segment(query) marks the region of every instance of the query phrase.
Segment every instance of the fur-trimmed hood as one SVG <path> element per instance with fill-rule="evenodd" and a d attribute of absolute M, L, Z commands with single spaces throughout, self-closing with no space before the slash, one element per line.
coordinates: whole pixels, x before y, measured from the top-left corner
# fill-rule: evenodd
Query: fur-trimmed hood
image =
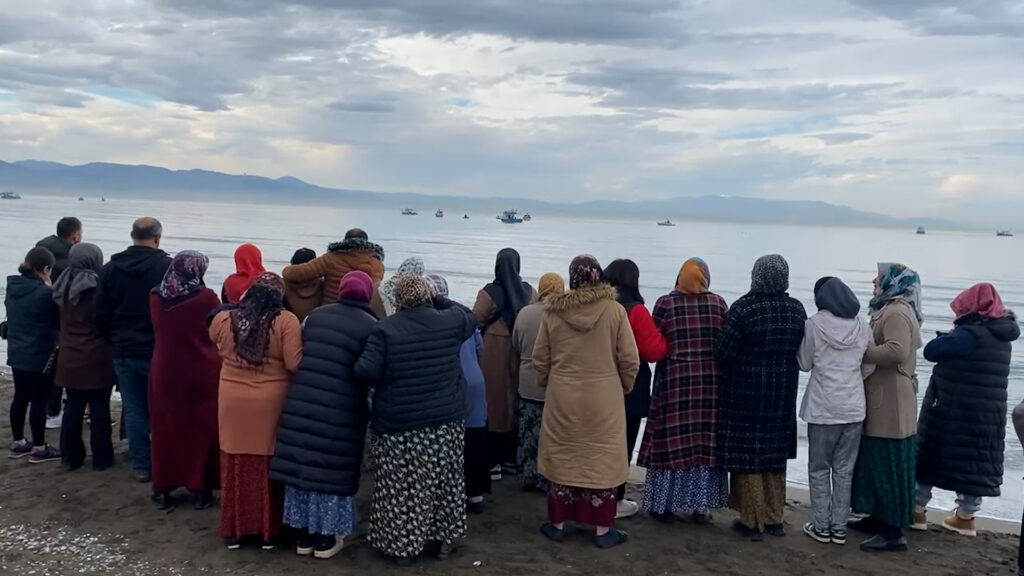
<path fill-rule="evenodd" d="M 384 249 L 379 245 L 369 241 L 358 238 L 355 238 L 333 243 L 328 246 L 328 252 L 339 253 L 358 251 L 371 252 L 378 260 L 383 261 L 385 256 Z"/>
<path fill-rule="evenodd" d="M 550 297 L 545 303 L 546 310 L 558 316 L 576 331 L 583 332 L 590 330 L 609 308 L 601 303 L 611 303 L 618 306 L 616 289 L 607 284 L 602 283 L 596 285 L 580 288 Z"/>

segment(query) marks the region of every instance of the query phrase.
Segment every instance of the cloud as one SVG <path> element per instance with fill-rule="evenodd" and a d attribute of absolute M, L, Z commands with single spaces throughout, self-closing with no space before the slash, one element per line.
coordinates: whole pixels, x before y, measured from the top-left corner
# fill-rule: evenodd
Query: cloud
<path fill-rule="evenodd" d="M 954 174 L 946 178 L 936 190 L 936 194 L 941 197 L 949 199 L 962 199 L 979 189 L 982 184 L 982 180 L 977 175 L 971 174 Z"/>
<path fill-rule="evenodd" d="M 995 36 L 1024 37 L 1024 6 L 1017 0 L 964 0 L 953 2 L 949 1 L 917 0 L 850 0 L 855 4 L 883 16 L 904 21 L 913 27 L 927 34 L 961 36 Z"/>
<path fill-rule="evenodd" d="M 873 134 L 850 132 L 832 132 L 812 135 L 827 146 L 831 146 L 847 144 L 873 139 Z"/>

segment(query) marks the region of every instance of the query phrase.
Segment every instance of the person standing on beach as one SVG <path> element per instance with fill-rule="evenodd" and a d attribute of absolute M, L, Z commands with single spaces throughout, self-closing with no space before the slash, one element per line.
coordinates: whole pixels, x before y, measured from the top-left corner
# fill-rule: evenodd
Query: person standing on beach
<path fill-rule="evenodd" d="M 284 281 L 275 273 L 265 273 L 258 276 L 237 307 L 222 310 L 216 314 L 209 329 L 210 338 L 218 348 L 222 363 L 218 398 L 221 489 L 221 511 L 220 534 L 229 549 L 238 549 L 242 537 L 262 535 L 264 549 L 271 549 L 282 528 L 283 496 L 279 485 L 271 481 L 270 468 L 288 387 L 303 358 L 301 326 L 294 314 L 283 309 Z"/>
<path fill-rule="evenodd" d="M 315 278 L 309 281 L 297 282 L 285 282 L 285 308 L 295 314 L 301 323 L 316 308 L 321 305 L 323 289 L 323 278 Z M 307 248 L 300 248 L 293 255 L 290 261 L 291 265 L 305 264 L 313 260 L 317 257 L 315 250 Z"/>
<path fill-rule="evenodd" d="M 519 312 L 536 299 L 536 291 L 520 278 L 520 254 L 512 248 L 505 248 L 498 252 L 495 265 L 495 279 L 479 292 L 473 310 L 484 339 L 484 354 L 480 362 L 485 378 L 487 393 L 489 448 L 491 456 L 491 478 L 499 481 L 503 473 L 516 474 L 518 431 L 516 412 L 519 366 L 515 361 L 511 337 Z"/>
<path fill-rule="evenodd" d="M 647 469 L 643 506 L 656 520 L 671 521 L 679 511 L 690 513 L 697 524 L 708 524 L 712 510 L 725 507 L 728 502 L 728 474 L 716 464 L 716 426 L 722 373 L 714 355 L 729 309 L 723 298 L 709 290 L 711 276 L 707 264 L 695 257 L 683 263 L 672 292 L 658 300 L 654 308 L 653 320 L 668 342 L 667 358 L 657 368 L 654 393 L 637 464 Z"/>
<path fill-rule="evenodd" d="M 1016 435 L 1020 443 L 1024 446 L 1024 399 L 1014 409 L 1012 415 L 1012 420 Z M 1018 570 L 1018 576 L 1024 576 L 1024 530 L 1021 530 L 1018 542 L 1018 558 L 1017 562 Z M 1022 525 L 1024 525 L 1024 518 L 1022 518 Z"/>
<path fill-rule="evenodd" d="M 384 311 L 384 317 L 393 315 L 396 311 L 396 298 L 395 293 L 397 284 L 400 279 L 407 276 L 420 277 L 424 277 L 425 273 L 425 265 L 421 257 L 414 256 L 406 259 L 402 262 L 394 274 L 387 280 L 380 283 L 377 291 Z"/>
<path fill-rule="evenodd" d="M 533 352 L 533 362 L 539 383 L 546 391 L 538 461 L 539 471 L 549 482 L 546 522 L 539 531 L 551 541 L 561 542 L 565 536 L 564 524 L 569 521 L 596 527 L 594 542 L 597 547 L 607 549 L 626 542 L 626 534 L 614 528 L 617 506 L 616 491 L 628 478 L 629 467 L 626 452 L 626 416 L 623 398 L 633 387 L 640 362 L 635 339 L 625 310 L 616 300 L 616 291 L 601 280 L 602 268 L 593 256 L 576 256 L 570 266 L 570 291 L 548 299 Z"/>
<path fill-rule="evenodd" d="M 902 264 L 884 263 L 878 265 L 874 296 L 869 305 L 873 338 L 864 357 L 864 362 L 875 366 L 875 370 L 865 381 L 866 413 L 855 472 L 851 502 L 853 512 L 870 516 L 851 524 L 851 528 L 876 534 L 860 545 L 864 551 L 905 551 L 909 548 L 902 529 L 911 525 L 914 519 L 917 401 L 917 351 L 922 345 L 920 327 L 922 320 L 920 279 L 916 272 Z"/>
<path fill-rule="evenodd" d="M 180 487 L 188 489 L 193 495 L 193 507 L 198 510 L 209 508 L 214 502 L 213 491 L 219 487 L 218 393 L 221 363 L 217 347 L 210 339 L 206 319 L 220 305 L 216 293 L 204 285 L 204 277 L 210 261 L 204 254 L 194 251 L 182 251 L 174 257 L 160 285 L 150 293 L 150 308 L 155 337 L 150 386 L 152 457 L 152 491 L 154 500 L 160 509 L 172 508 L 171 492 Z"/>
<path fill-rule="evenodd" d="M 740 514 L 733 527 L 742 535 L 755 540 L 761 539 L 764 532 L 777 536 L 785 535 L 783 520 L 786 489 L 786 461 L 796 457 L 796 403 L 800 371 L 796 356 L 804 336 L 806 313 L 802 304 L 788 295 L 790 267 L 782 256 L 770 255 L 759 258 L 753 267 L 751 291 L 732 305 L 715 351 L 725 377 L 720 390 L 717 444 L 719 465 L 731 472 L 730 506 Z"/>
<path fill-rule="evenodd" d="M 519 418 L 518 431 L 517 466 L 519 475 L 528 491 L 537 491 L 547 494 L 548 482 L 538 473 L 537 460 L 545 394 L 544 388 L 539 385 L 537 375 L 533 367 L 532 356 L 547 300 L 552 297 L 562 294 L 565 290 L 564 279 L 556 273 L 547 273 L 540 277 L 538 284 L 538 301 L 523 308 L 518 314 L 512 336 L 513 349 L 519 360 L 518 414 Z"/>
<path fill-rule="evenodd" d="M 261 250 L 253 244 L 246 243 L 239 246 L 234 253 L 236 271 L 227 277 L 224 282 L 221 294 L 223 304 L 235 304 L 239 303 L 245 292 L 252 284 L 258 276 L 266 271 L 263 265 Z"/>
<path fill-rule="evenodd" d="M 637 345 L 640 361 L 640 366 L 633 388 L 625 398 L 627 441 L 627 459 L 631 464 L 642 421 L 648 416 L 651 399 L 651 373 L 650 364 L 662 361 L 667 354 L 668 346 L 665 338 L 656 326 L 639 290 L 639 267 L 630 259 L 619 259 L 611 262 L 603 271 L 603 280 L 616 289 L 618 302 L 625 308 Z M 617 518 L 627 518 L 637 514 L 640 505 L 626 498 L 626 485 L 622 484 L 617 491 Z"/>
<path fill-rule="evenodd" d="M 859 448 L 862 425 L 866 410 L 863 375 L 863 356 L 872 339 L 870 328 L 865 320 L 859 317 L 860 304 L 852 290 L 838 278 L 826 277 L 819 280 L 814 287 L 815 302 L 819 311 L 807 321 L 803 340 L 798 357 L 801 370 L 811 373 L 800 408 L 800 417 L 806 422 L 809 447 L 808 472 L 811 507 L 811 521 L 803 525 L 803 532 L 820 543 L 845 544 L 854 468 Z"/>
<path fill-rule="evenodd" d="M 30 250 L 18 268 L 19 275 L 8 276 L 5 297 L 7 323 L 7 365 L 11 367 L 14 384 L 14 393 L 10 410 L 10 423 L 14 442 L 9 447 L 9 458 L 29 457 L 30 463 L 41 463 L 60 459 L 60 451 L 46 444 L 46 402 L 53 382 L 52 359 L 58 340 L 59 311 L 53 299 L 50 275 L 56 259 L 46 248 L 36 247 Z M 24 431 L 26 411 L 29 415 L 31 443 L 25 439 Z"/>
<path fill-rule="evenodd" d="M 1008 380 L 1012 353 L 1012 343 L 1020 337 L 1021 332 L 1015 314 L 1004 306 L 998 291 L 991 284 L 981 283 L 970 288 L 952 300 L 951 307 L 956 316 L 954 329 L 935 338 L 924 349 L 925 360 L 936 363 L 922 406 L 918 423 L 917 484 L 914 529 L 927 528 L 926 510 L 934 487 L 957 492 L 957 508 L 941 523 L 946 529 L 967 536 L 976 536 L 974 517 L 980 509 L 983 497 L 998 497 L 1003 479 Z"/>
<path fill-rule="evenodd" d="M 161 283 L 172 259 L 160 247 L 163 226 L 156 218 L 144 217 L 134 221 L 131 233 L 133 244 L 126 250 L 113 256 L 100 272 L 95 300 L 94 321 L 98 333 L 112 344 L 117 384 L 121 394 L 129 447 L 129 458 L 135 479 L 140 482 L 150 482 L 151 476 L 150 429 L 148 392 L 154 344 L 153 327 L 150 312 L 150 291 Z"/>
<path fill-rule="evenodd" d="M 306 263 L 288 266 L 283 271 L 283 279 L 289 283 L 303 283 L 322 279 L 324 288 L 320 305 L 333 304 L 338 300 L 338 288 L 343 277 L 350 271 L 359 270 L 369 275 L 376 285 L 384 279 L 384 251 L 382 247 L 369 241 L 367 233 L 360 229 L 351 229 L 346 233 L 343 241 L 330 244 L 327 252 Z"/>

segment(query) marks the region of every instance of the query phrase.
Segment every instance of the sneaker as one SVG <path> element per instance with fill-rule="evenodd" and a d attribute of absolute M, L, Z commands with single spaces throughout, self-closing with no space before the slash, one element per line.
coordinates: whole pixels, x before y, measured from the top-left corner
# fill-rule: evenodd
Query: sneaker
<path fill-rule="evenodd" d="M 847 540 L 847 535 L 846 531 L 842 530 L 833 530 L 831 533 L 831 543 L 839 545 L 845 545 Z"/>
<path fill-rule="evenodd" d="M 862 551 L 871 552 L 906 552 L 908 548 L 907 538 L 901 537 L 894 539 L 888 539 L 879 534 L 861 543 L 860 547 Z"/>
<path fill-rule="evenodd" d="M 228 550 L 236 550 L 240 549 L 241 545 L 240 539 L 235 538 L 228 538 L 224 540 L 224 544 Z"/>
<path fill-rule="evenodd" d="M 913 522 L 909 528 L 916 531 L 928 531 L 927 510 L 920 510 L 915 512 Z"/>
<path fill-rule="evenodd" d="M 832 542 L 832 534 L 828 531 L 817 530 L 812 522 L 806 522 L 803 527 L 803 532 L 812 539 L 820 543 L 827 544 Z"/>
<path fill-rule="evenodd" d="M 61 454 L 59 450 L 50 446 L 47 445 L 33 448 L 29 457 L 29 463 L 36 464 L 60 460 Z"/>
<path fill-rule="evenodd" d="M 500 481 L 502 478 L 502 467 L 499 465 L 493 467 L 490 471 L 490 477 L 492 481 Z"/>
<path fill-rule="evenodd" d="M 329 559 L 340 553 L 344 546 L 344 540 L 331 535 L 318 537 L 315 545 L 313 554 L 316 559 Z"/>
<path fill-rule="evenodd" d="M 32 451 L 32 446 L 27 440 L 23 439 L 18 441 L 12 442 L 9 446 L 9 450 L 8 459 L 19 459 L 29 455 Z"/>
<path fill-rule="evenodd" d="M 63 411 L 54 416 L 48 416 L 47 418 L 45 427 L 49 430 L 60 429 L 62 425 Z"/>
<path fill-rule="evenodd" d="M 955 509 L 951 516 L 943 519 L 942 524 L 943 528 L 964 536 L 973 537 L 977 536 L 977 532 L 975 526 L 975 521 L 973 517 L 967 518 L 963 518 L 958 509 Z"/>
<path fill-rule="evenodd" d="M 151 482 L 152 477 L 151 472 L 144 470 L 133 470 L 132 474 L 135 481 L 139 483 L 147 483 Z"/>
<path fill-rule="evenodd" d="M 637 514 L 639 510 L 639 505 L 637 502 L 627 499 L 623 499 L 617 503 L 616 514 L 616 519 L 622 519 L 631 517 Z"/>
<path fill-rule="evenodd" d="M 306 530 L 302 530 L 297 538 L 296 547 L 296 553 L 300 556 L 310 556 L 313 554 L 316 541 L 314 536 L 310 534 Z"/>

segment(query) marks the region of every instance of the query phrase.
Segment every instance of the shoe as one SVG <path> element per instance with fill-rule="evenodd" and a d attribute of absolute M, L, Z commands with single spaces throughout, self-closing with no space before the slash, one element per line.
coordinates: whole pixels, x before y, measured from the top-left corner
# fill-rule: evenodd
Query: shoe
<path fill-rule="evenodd" d="M 552 523 L 545 523 L 540 528 L 540 532 L 551 541 L 561 543 L 564 539 L 564 529 L 556 528 Z"/>
<path fill-rule="evenodd" d="M 36 464 L 59 460 L 60 460 L 61 454 L 59 450 L 47 445 L 43 445 L 45 446 L 32 448 L 31 454 L 29 456 L 29 463 Z"/>
<path fill-rule="evenodd" d="M 450 544 L 442 543 L 438 551 L 437 556 L 438 560 L 441 561 L 447 560 L 455 551 L 456 548 L 454 544 Z"/>
<path fill-rule="evenodd" d="M 61 461 L 60 470 L 65 473 L 69 473 L 74 472 L 81 468 L 84 463 L 70 463 Z"/>
<path fill-rule="evenodd" d="M 845 545 L 847 540 L 847 535 L 846 531 L 842 530 L 833 530 L 831 533 L 831 543 L 839 545 Z"/>
<path fill-rule="evenodd" d="M 786 531 L 784 525 L 781 523 L 777 524 L 765 524 L 765 533 L 777 537 L 782 537 L 786 535 Z"/>
<path fill-rule="evenodd" d="M 19 459 L 29 455 L 32 451 L 32 446 L 27 440 L 23 439 L 18 441 L 12 442 L 9 446 L 9 450 L 8 459 Z"/>
<path fill-rule="evenodd" d="M 302 530 L 297 539 L 296 546 L 296 553 L 300 556 L 309 556 L 313 554 L 315 545 L 315 540 L 314 536 L 309 534 L 307 530 Z"/>
<path fill-rule="evenodd" d="M 212 490 L 207 489 L 194 494 L 193 508 L 198 511 L 209 509 L 211 507 L 215 504 L 216 500 Z"/>
<path fill-rule="evenodd" d="M 969 518 L 963 518 L 959 512 L 959 509 L 955 509 L 951 515 L 943 519 L 942 524 L 943 528 L 961 535 L 971 537 L 977 536 L 977 532 L 975 526 L 975 521 L 973 517 Z"/>
<path fill-rule="evenodd" d="M 500 481 L 502 478 L 502 467 L 499 465 L 493 467 L 490 471 L 490 477 L 492 481 Z"/>
<path fill-rule="evenodd" d="M 928 531 L 927 510 L 921 510 L 919 511 L 915 511 L 913 522 L 909 528 L 916 531 Z"/>
<path fill-rule="evenodd" d="M 502 464 L 501 467 L 502 474 L 512 477 L 516 477 L 519 475 L 519 471 L 518 464 L 514 463 L 507 463 Z"/>
<path fill-rule="evenodd" d="M 224 544 L 228 550 L 237 550 L 241 547 L 241 543 L 239 539 L 233 538 L 224 539 Z"/>
<path fill-rule="evenodd" d="M 136 482 L 141 483 L 147 483 L 151 482 L 152 478 L 151 473 L 148 471 L 133 470 L 132 474 Z"/>
<path fill-rule="evenodd" d="M 908 544 L 905 537 L 901 537 L 894 539 L 888 539 L 879 534 L 861 543 L 860 550 L 868 552 L 906 552 L 908 549 Z"/>
<path fill-rule="evenodd" d="M 607 533 L 601 536 L 595 536 L 594 542 L 597 547 L 601 549 L 609 549 L 624 543 L 628 541 L 628 534 L 612 527 Z"/>
<path fill-rule="evenodd" d="M 873 516 L 867 516 L 859 520 L 847 524 L 848 528 L 861 532 L 869 534 L 878 534 L 882 528 L 883 523 Z"/>
<path fill-rule="evenodd" d="M 343 538 L 338 538 L 335 536 L 331 535 L 318 537 L 315 545 L 313 554 L 316 559 L 328 559 L 332 558 L 340 552 L 344 547 L 344 542 Z"/>
<path fill-rule="evenodd" d="M 466 509 L 468 513 L 473 514 L 482 514 L 484 511 L 484 502 L 482 497 L 478 497 L 481 499 L 478 501 L 474 501 L 472 497 L 467 499 L 466 505 Z"/>
<path fill-rule="evenodd" d="M 617 503 L 616 514 L 616 519 L 622 519 L 631 517 L 637 514 L 639 510 L 639 504 L 634 501 L 627 499 L 623 499 Z"/>
<path fill-rule="evenodd" d="M 51 430 L 60 429 L 62 425 L 63 411 L 54 416 L 48 416 L 46 422 L 45 429 Z"/>
<path fill-rule="evenodd" d="M 261 545 L 261 549 L 265 551 L 270 551 L 275 549 L 276 545 L 275 541 L 271 540 L 263 540 Z"/>
<path fill-rule="evenodd" d="M 659 522 L 667 524 L 673 523 L 676 519 L 675 515 L 671 512 L 661 513 L 650 511 L 649 514 L 653 519 Z"/>
<path fill-rule="evenodd" d="M 749 527 L 737 518 L 732 525 L 732 529 L 742 537 L 755 542 L 763 541 L 764 537 L 763 533 L 755 528 Z"/>
<path fill-rule="evenodd" d="M 173 498 L 169 492 L 165 492 L 161 493 L 155 493 L 151 496 L 151 500 L 156 506 L 157 510 L 164 511 L 168 511 L 174 509 L 174 502 Z"/>
<path fill-rule="evenodd" d="M 821 531 L 815 528 L 814 524 L 811 522 L 806 522 L 803 527 L 803 532 L 812 539 L 820 543 L 827 544 L 832 542 L 832 534 L 827 531 Z"/>
<path fill-rule="evenodd" d="M 702 513 L 694 512 L 692 515 L 692 522 L 697 525 L 708 525 L 712 523 L 713 518 L 710 513 Z"/>

